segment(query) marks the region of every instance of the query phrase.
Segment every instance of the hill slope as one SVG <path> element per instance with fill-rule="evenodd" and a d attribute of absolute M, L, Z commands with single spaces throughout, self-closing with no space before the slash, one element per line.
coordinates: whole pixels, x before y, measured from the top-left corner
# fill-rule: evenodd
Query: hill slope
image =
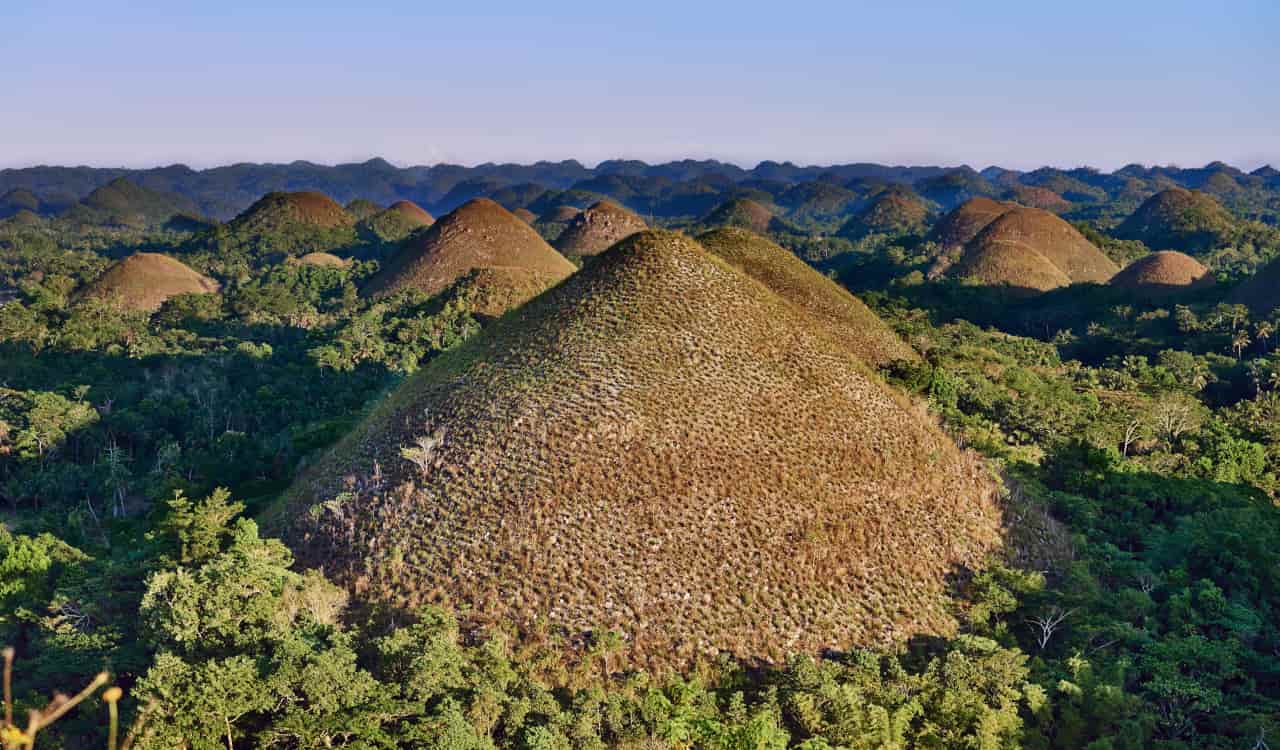
<path fill-rule="evenodd" d="M 708 250 L 810 315 L 824 327 L 831 338 L 844 344 L 863 361 L 877 367 L 895 360 L 918 360 L 920 356 L 859 299 L 784 248 L 747 230 L 735 228 L 722 228 L 700 235 L 697 240 Z"/>
<path fill-rule="evenodd" d="M 357 220 L 341 206 L 327 196 L 318 192 L 305 191 L 301 192 L 275 192 L 266 194 L 229 223 L 232 229 L 239 232 L 262 233 L 275 232 L 285 227 L 302 226 L 318 229 L 333 229 L 352 226 Z"/>
<path fill-rule="evenodd" d="M 701 220 L 701 224 L 712 227 L 716 226 L 737 227 L 744 228 L 757 233 L 764 233 L 780 226 L 779 222 L 768 208 L 759 202 L 745 198 L 735 198 L 721 204 Z"/>
<path fill-rule="evenodd" d="M 948 575 L 961 565 L 977 565 L 999 537 L 988 475 L 897 393 L 888 388 L 794 306 L 681 235 L 648 231 L 627 239 L 580 272 L 413 376 L 294 486 L 283 509 L 289 538 L 305 564 L 320 564 L 360 596 L 407 606 L 438 599 L 456 605 L 467 622 L 545 623 L 574 637 L 593 627 L 621 632 L 627 651 L 654 666 L 685 664 L 696 655 L 727 651 L 746 657 L 874 643 L 955 629 L 941 602 Z"/>
<path fill-rule="evenodd" d="M 862 210 L 843 225 L 838 233 L 842 236 L 855 240 L 874 234 L 883 234 L 893 236 L 924 233 L 929 217 L 929 209 L 919 197 L 905 190 L 892 188 L 883 192 Z"/>
<path fill-rule="evenodd" d="M 572 218 L 556 241 L 555 247 L 565 255 L 586 256 L 599 254 L 620 240 L 647 228 L 644 220 L 630 210 L 610 201 L 599 201 Z"/>
<path fill-rule="evenodd" d="M 1141 293 L 1146 296 L 1158 296 L 1212 285 L 1215 280 L 1207 268 L 1190 256 L 1174 251 L 1160 251 L 1139 258 L 1116 274 L 1109 283 L 1113 286 Z"/>
<path fill-rule="evenodd" d="M 160 192 L 141 187 L 123 178 L 117 178 L 92 192 L 77 204 L 69 208 L 60 215 L 62 219 L 78 224 L 90 224 L 141 228 L 161 225 L 179 216 L 198 216 L 198 210 L 193 202 L 179 195 Z"/>
<path fill-rule="evenodd" d="M 927 238 L 938 243 L 945 250 L 960 248 L 967 244 L 985 227 L 1011 209 L 1012 205 L 984 197 L 976 197 L 966 201 L 942 217 L 931 231 Z"/>
<path fill-rule="evenodd" d="M 970 278 L 981 283 L 1042 291 L 1072 283 L 1105 283 L 1117 272 L 1117 266 L 1073 227 L 1062 219 L 1044 210 L 1018 206 L 1008 210 L 981 230 L 966 246 L 963 256 L 950 273 L 954 276 Z"/>
<path fill-rule="evenodd" d="M 415 288 L 432 295 L 440 292 L 473 269 L 514 268 L 525 272 L 522 276 L 536 275 L 544 288 L 565 278 L 575 270 L 574 266 L 547 244 L 535 230 L 490 199 L 473 199 L 439 220 L 425 231 L 411 237 L 377 274 L 370 278 L 361 293 L 376 298 L 390 295 L 407 288 Z"/>
<path fill-rule="evenodd" d="M 164 255 L 153 253 L 135 253 L 112 265 L 98 278 L 84 287 L 77 296 L 81 299 L 102 299 L 123 309 L 149 311 L 157 309 L 166 300 L 176 295 L 189 293 L 196 294 L 217 292 L 220 286 L 213 280 L 203 276 L 179 261 Z"/>
<path fill-rule="evenodd" d="M 1122 239 L 1140 240 L 1154 250 L 1172 249 L 1194 254 L 1209 251 L 1227 242 L 1234 232 L 1235 222 L 1229 213 L 1209 194 L 1181 188 L 1170 188 L 1154 195 L 1147 200 L 1115 230 L 1115 236 Z"/>

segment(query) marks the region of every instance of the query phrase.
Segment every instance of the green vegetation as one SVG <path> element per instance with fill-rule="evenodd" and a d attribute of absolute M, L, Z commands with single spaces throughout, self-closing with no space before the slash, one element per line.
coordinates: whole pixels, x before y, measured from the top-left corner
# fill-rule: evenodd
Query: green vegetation
<path fill-rule="evenodd" d="M 829 273 L 868 307 L 742 230 L 714 230 L 703 255 L 675 233 L 631 260 L 608 254 L 527 306 L 499 316 L 546 285 L 503 268 L 460 273 L 455 284 L 367 300 L 358 293 L 400 246 L 397 235 L 370 228 L 371 207 L 282 194 L 241 213 L 270 188 L 327 183 L 272 177 L 275 168 L 141 175 L 0 174 L 4 211 L 38 218 L 0 222 L 0 642 L 15 648 L 11 718 L 0 716 L 0 746 L 21 748 L 29 710 L 58 720 L 39 730 L 35 748 L 116 748 L 251 748 L 969 748 L 1218 750 L 1275 747 L 1280 734 L 1280 328 L 1270 262 L 1280 255 L 1274 179 L 1221 169 L 1038 170 L 1028 174 L 768 164 L 718 180 L 715 165 L 616 165 L 607 180 L 572 165 L 401 170 L 371 162 L 349 172 L 377 207 L 408 197 L 444 215 L 443 196 L 489 191 L 528 201 L 549 234 L 605 190 L 653 222 L 689 227 L 734 196 L 769 207 L 768 238 Z M 833 235 L 882 196 L 907 196 L 898 180 L 942 205 L 993 193 L 1062 213 L 1071 231 L 1118 265 L 1141 262 L 1114 284 L 1074 283 L 1038 295 L 957 282 L 947 271 L 956 254 L 925 218 L 906 229 Z M 1232 227 L 1188 248 L 1218 283 L 1181 284 L 1202 272 L 1188 257 L 1149 254 L 1167 243 L 1116 228 L 1170 182 L 1213 194 Z M 163 253 L 219 285 L 132 309 L 83 294 L 114 263 L 139 253 Z M 964 485 L 1002 480 L 1003 544 L 984 560 L 976 550 L 936 590 L 919 569 L 960 521 Z M 275 539 L 281 505 L 300 476 L 334 490 L 318 515 L 342 510 L 358 532 L 339 549 L 387 540 L 362 558 L 317 555 L 317 537 Z M 876 477 L 902 492 L 950 498 L 912 516 L 844 503 L 834 483 L 874 445 L 899 458 Z M 405 482 L 473 509 L 505 547 L 415 514 L 392 490 Z M 667 564 L 644 607 L 593 608 L 616 581 L 651 581 L 636 571 Z M 852 358 L 842 325 L 920 356 L 867 358 L 893 390 Z M 699 496 L 753 498 L 734 514 L 656 501 Z M 202 214 L 242 219 L 218 227 L 166 219 L 185 195 Z M 429 567 L 441 588 L 407 595 L 401 585 Z M 82 207 L 130 209 L 114 197 L 136 199 L 138 220 L 120 221 Z M 680 533 L 700 544 L 687 559 L 660 547 Z M 797 641 L 785 618 L 801 612 L 807 632 L 840 636 Z M 706 590 L 712 600 L 670 604 L 662 593 Z M 524 504 L 548 499 L 533 526 L 517 528 Z M 873 557 L 878 567 L 854 581 L 839 572 Z M 572 629 L 558 628 L 553 608 L 575 606 Z M 877 611 L 839 608 L 850 589 Z M 606 433 L 641 412 L 644 431 Z M 858 551 L 877 540 L 894 550 L 878 557 Z M 909 420 L 920 442 L 897 446 Z M 380 498 L 376 516 L 351 498 Z M 521 579 L 532 559 L 547 576 Z M 944 432 L 984 463 L 956 452 Z M 867 388 L 839 394 L 835 381 Z"/>

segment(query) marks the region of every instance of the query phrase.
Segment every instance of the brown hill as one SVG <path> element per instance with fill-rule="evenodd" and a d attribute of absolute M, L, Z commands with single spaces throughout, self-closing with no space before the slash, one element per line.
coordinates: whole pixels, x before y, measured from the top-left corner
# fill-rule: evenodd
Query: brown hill
<path fill-rule="evenodd" d="M 530 226 L 508 212 L 497 203 L 487 199 L 473 199 L 439 220 L 426 230 L 409 238 L 380 271 L 367 281 L 361 293 L 375 298 L 387 296 L 407 288 L 415 288 L 431 294 L 439 293 L 466 273 L 478 268 L 515 268 L 533 272 L 558 281 L 574 272 L 575 267 L 546 243 Z"/>
<path fill-rule="evenodd" d="M 1215 280 L 1206 267 L 1191 257 L 1177 251 L 1160 251 L 1141 257 L 1117 273 L 1109 282 L 1113 286 L 1141 293 L 1147 296 L 1159 296 L 1212 285 Z"/>
<path fill-rule="evenodd" d="M 956 264 L 948 268 L 948 275 L 983 285 L 1006 287 L 1015 290 L 1040 292 L 1069 285 L 1071 279 L 1042 254 L 1030 247 L 1008 243 L 994 242 L 968 248 Z"/>
<path fill-rule="evenodd" d="M 156 253 L 135 253 L 112 265 L 98 278 L 84 287 L 77 296 L 81 299 L 100 299 L 127 310 L 153 311 L 166 300 L 180 294 L 216 293 L 219 289 L 217 282 L 198 273 L 176 259 Z"/>
<path fill-rule="evenodd" d="M 734 198 L 721 204 L 701 220 L 701 224 L 708 226 L 740 227 L 759 233 L 767 232 L 777 226 L 777 220 L 774 215 L 767 207 L 756 201 L 745 198 Z"/>
<path fill-rule="evenodd" d="M 967 276 L 983 283 L 1042 290 L 1070 283 L 1105 283 L 1117 272 L 1117 266 L 1073 227 L 1062 219 L 1044 210 L 1016 206 L 988 224 L 966 247 L 964 254 L 951 275 Z M 1046 260 L 1058 273 L 1042 267 Z M 1019 252 L 1027 254 L 1024 258 L 1016 258 Z"/>
<path fill-rule="evenodd" d="M 345 267 L 349 265 L 350 261 L 329 253 L 321 252 L 312 252 L 303 255 L 295 260 L 296 263 L 303 265 L 309 265 L 327 267 Z"/>
<path fill-rule="evenodd" d="M 881 193 L 867 206 L 843 225 L 837 234 L 855 240 L 874 234 L 897 236 L 924 233 L 930 214 L 928 207 L 919 197 L 903 189 L 892 188 Z"/>
<path fill-rule="evenodd" d="M 513 210 L 512 214 L 523 221 L 529 224 L 533 224 L 538 218 L 533 212 L 526 208 L 521 207 Z"/>
<path fill-rule="evenodd" d="M 942 217 L 928 235 L 928 239 L 936 242 L 945 250 L 961 248 L 972 240 L 984 228 L 1012 208 L 1010 204 L 996 201 L 986 197 L 975 197 L 965 202 Z"/>
<path fill-rule="evenodd" d="M 398 214 L 415 227 L 428 226 L 435 222 L 435 217 L 415 203 L 408 200 L 401 200 L 392 204 L 387 210 Z"/>
<path fill-rule="evenodd" d="M 1140 240 L 1153 249 L 1173 249 L 1194 254 L 1209 251 L 1229 242 L 1235 230 L 1234 219 L 1213 196 L 1202 192 L 1175 187 L 1164 190 L 1150 197 L 1114 231 L 1115 236 L 1121 239 Z"/>
<path fill-rule="evenodd" d="M 307 191 L 303 192 L 272 192 L 262 197 L 231 222 L 231 227 L 238 231 L 276 231 L 290 225 L 300 225 L 323 229 L 330 229 L 353 226 L 357 219 L 323 193 Z"/>
<path fill-rule="evenodd" d="M 556 241 L 555 247 L 566 255 L 579 256 L 597 255 L 624 238 L 645 229 L 647 225 L 639 216 L 615 203 L 605 200 L 596 203 L 574 217 Z"/>
<path fill-rule="evenodd" d="M 574 220 L 583 210 L 573 206 L 565 205 L 561 205 L 550 209 L 540 216 L 538 221 L 544 223 L 568 223 Z"/>
<path fill-rule="evenodd" d="M 1055 213 L 1060 213 L 1070 209 L 1072 204 L 1060 195 L 1046 188 L 1037 186 L 1015 185 L 1004 194 L 1004 198 L 1022 205 L 1041 209 Z"/>
<path fill-rule="evenodd" d="M 506 621 L 528 633 L 536 621 L 574 637 L 596 627 L 621 633 L 627 652 L 654 667 L 683 665 L 696 656 L 726 651 L 746 657 L 895 641 L 913 634 L 954 632 L 942 595 L 957 568 L 979 565 L 998 540 L 999 519 L 988 474 L 898 393 L 884 385 L 805 313 L 680 234 L 649 231 L 625 239 L 582 271 L 416 373 L 298 482 L 275 513 L 304 565 L 318 565 L 361 597 L 409 608 L 432 600 L 454 605 L 467 625 Z"/>
<path fill-rule="evenodd" d="M 895 360 L 918 360 L 920 356 L 860 300 L 786 249 L 745 229 L 721 228 L 702 235 L 697 239 L 705 248 L 813 317 L 825 330 L 829 337 L 844 344 L 863 361 L 877 367 Z"/>
<path fill-rule="evenodd" d="M 363 231 L 371 233 L 378 239 L 385 242 L 398 242 L 417 230 L 433 224 L 436 218 L 412 201 L 401 200 L 361 221 L 359 225 Z"/>

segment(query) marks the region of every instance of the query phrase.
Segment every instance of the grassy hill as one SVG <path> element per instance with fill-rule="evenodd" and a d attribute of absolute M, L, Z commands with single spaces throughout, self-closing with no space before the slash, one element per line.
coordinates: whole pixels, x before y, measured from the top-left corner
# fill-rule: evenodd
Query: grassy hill
<path fill-rule="evenodd" d="M 99 299 L 122 309 L 148 311 L 156 310 L 166 300 L 176 295 L 212 293 L 219 291 L 217 282 L 201 275 L 176 259 L 161 254 L 140 252 L 129 256 L 111 266 L 98 278 L 82 289 L 77 296 L 81 299 Z"/>
<path fill-rule="evenodd" d="M 1235 221 L 1214 197 L 1202 192 L 1171 187 L 1150 197 L 1114 231 L 1115 236 L 1121 239 L 1140 240 L 1153 249 L 1173 249 L 1192 254 L 1205 253 L 1229 242 L 1235 230 Z"/>
<path fill-rule="evenodd" d="M 555 245 L 558 250 L 568 256 L 587 256 L 599 254 L 622 239 L 646 228 L 645 221 L 633 212 L 611 201 L 599 201 L 577 215 L 571 220 L 557 239 Z"/>
<path fill-rule="evenodd" d="M 1147 297 L 1156 297 L 1213 285 L 1214 278 L 1208 269 L 1192 257 L 1176 251 L 1159 251 L 1140 258 L 1119 271 L 1109 282 L 1113 286 L 1129 290 Z"/>
<path fill-rule="evenodd" d="M 526 633 L 539 621 L 576 640 L 591 628 L 614 629 L 637 664 L 677 665 L 718 652 L 757 656 L 896 641 L 916 633 L 950 633 L 955 625 L 942 603 L 948 578 L 957 567 L 978 565 L 998 536 L 998 516 L 984 469 L 960 451 L 917 409 L 881 382 L 807 313 L 682 235 L 645 231 L 624 241 L 564 283 L 509 315 L 414 376 L 297 483 L 282 514 L 304 563 L 319 564 L 364 598 L 408 606 L 433 600 L 453 604 L 468 624 L 506 621 Z"/>

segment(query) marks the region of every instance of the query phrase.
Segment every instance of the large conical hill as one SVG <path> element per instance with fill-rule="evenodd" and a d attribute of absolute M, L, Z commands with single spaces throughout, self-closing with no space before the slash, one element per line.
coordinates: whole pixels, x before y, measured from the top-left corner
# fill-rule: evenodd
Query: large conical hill
<path fill-rule="evenodd" d="M 410 288 L 433 294 L 439 293 L 464 275 L 476 269 L 518 269 L 523 272 L 515 275 L 522 279 L 536 278 L 543 289 L 574 273 L 575 267 L 546 243 L 534 229 L 492 200 L 480 198 L 471 200 L 440 219 L 424 231 L 412 235 L 377 274 L 367 281 L 361 293 L 378 299 Z M 487 274 L 486 278 L 512 278 L 511 274 Z"/>
<path fill-rule="evenodd" d="M 362 598 L 409 607 L 436 600 L 455 607 L 468 625 L 505 622 L 527 633 L 537 622 L 570 636 L 601 628 L 621 633 L 627 651 L 654 667 L 685 665 L 695 657 L 725 652 L 747 657 L 898 641 L 913 634 L 954 632 L 943 594 L 955 571 L 980 565 L 1000 536 L 991 478 L 978 461 L 960 450 L 917 408 L 883 383 L 806 312 L 683 235 L 648 230 L 620 242 L 579 273 L 509 314 L 413 376 L 299 480 L 276 515 L 304 565 L 319 565 Z"/>

